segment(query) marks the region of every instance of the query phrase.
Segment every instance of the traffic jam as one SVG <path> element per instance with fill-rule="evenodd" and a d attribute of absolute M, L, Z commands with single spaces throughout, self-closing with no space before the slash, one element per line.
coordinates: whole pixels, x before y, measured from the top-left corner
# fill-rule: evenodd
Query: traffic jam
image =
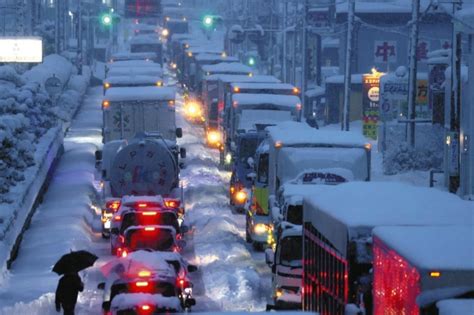
<path fill-rule="evenodd" d="M 299 311 L 325 315 L 402 315 L 470 315 L 466 313 L 441 313 L 441 308 L 452 304 L 474 305 L 473 203 L 438 189 L 414 186 L 400 181 L 374 179 L 375 143 L 357 130 L 341 131 L 339 127 L 320 126 L 304 117 L 301 87 L 287 83 L 255 66 L 255 60 L 244 60 L 242 52 L 227 49 L 224 20 L 218 13 L 192 18 L 185 14 L 185 6 L 171 1 L 162 1 L 163 14 L 158 18 L 139 18 L 121 21 L 124 27 L 119 29 L 120 51 L 112 53 L 104 65 L 104 76 L 99 91 L 101 122 L 100 134 L 102 142 L 94 153 L 94 193 L 100 225 L 97 243 L 107 249 L 98 256 L 89 257 L 83 269 L 94 266 L 98 272 L 86 273 L 85 286 L 94 282 L 93 292 L 99 297 L 100 310 L 103 315 L 145 315 L 171 313 L 229 311 L 239 303 L 238 311 Z M 234 276 L 225 290 L 220 288 L 222 270 Z M 205 178 L 206 187 L 193 186 L 192 172 Z M 56 296 L 56 310 L 69 314 L 59 298 L 60 282 Z M 235 304 L 212 301 L 214 295 L 222 300 L 237 296 Z M 207 205 L 208 199 L 221 214 L 217 219 Z M 213 269 L 212 263 L 219 260 L 230 262 Z M 57 263 L 53 270 L 60 274 L 69 274 L 56 268 L 68 268 Z M 233 232 L 222 237 L 223 225 Z M 201 221 L 199 211 L 211 213 Z M 208 240 L 198 234 L 205 227 Z M 192 168 L 197 162 L 204 166 L 198 171 Z M 195 146 L 204 147 L 203 152 L 195 153 Z M 221 251 L 218 255 L 210 249 L 215 246 Z M 234 272 L 233 263 L 242 264 Z M 87 303 L 79 299 L 82 310 Z M 196 255 L 204 247 L 206 254 Z M 227 245 L 230 238 L 236 245 Z M 208 175 L 217 169 L 215 176 Z"/>
<path fill-rule="evenodd" d="M 106 67 L 106 77 L 103 83 L 103 148 L 95 153 L 103 200 L 102 215 L 102 236 L 110 240 L 110 253 L 118 258 L 103 266 L 107 281 L 98 285 L 104 291 L 103 314 L 143 314 L 190 311 L 198 301 L 193 296 L 193 284 L 188 275 L 199 269 L 180 256 L 192 227 L 186 225 L 185 197 L 179 171 L 186 165 L 186 149 L 178 145 L 184 131 L 176 125 L 176 115 L 182 114 L 188 123 L 203 131 L 205 144 L 210 151 L 218 152 L 218 167 L 229 174 L 228 203 L 234 215 L 245 217 L 245 241 L 257 252 L 264 252 L 265 262 L 271 271 L 271 293 L 268 297 L 267 310 L 302 310 L 327 314 L 437 314 L 437 302 L 443 299 L 472 297 L 473 274 L 472 264 L 465 263 L 466 269 L 452 269 L 465 258 L 463 252 L 472 246 L 472 229 L 465 224 L 472 221 L 472 210 L 467 202 L 455 200 L 448 193 L 396 183 L 371 182 L 372 143 L 358 133 L 319 129 L 306 123 L 302 116 L 301 94 L 298 87 L 282 82 L 274 76 L 262 74 L 222 49 L 223 45 L 191 28 L 186 18 L 177 14 L 167 16 L 161 23 L 137 21 L 135 36 L 129 40 L 130 52 L 113 55 Z M 219 28 L 220 16 L 205 16 L 206 33 Z M 175 91 L 184 100 L 178 114 Z M 150 26 L 159 29 L 158 33 L 142 34 Z M 450 259 L 436 259 L 441 252 Z M 455 237 L 456 249 L 448 245 Z M 177 86 L 169 87 L 167 83 L 174 80 Z M 413 239 L 407 242 L 407 235 L 413 235 Z"/>

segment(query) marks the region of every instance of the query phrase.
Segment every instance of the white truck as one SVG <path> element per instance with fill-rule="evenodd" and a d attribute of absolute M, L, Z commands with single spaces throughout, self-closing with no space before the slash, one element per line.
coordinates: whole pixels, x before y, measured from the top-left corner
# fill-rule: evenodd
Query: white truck
<path fill-rule="evenodd" d="M 272 211 L 273 208 L 279 208 L 277 197 L 279 191 L 283 184 L 299 178 L 303 183 L 318 183 L 330 181 L 340 181 L 341 173 L 352 180 L 361 181 L 370 181 L 370 164 L 371 148 L 363 136 L 353 132 L 325 131 L 312 128 L 305 123 L 299 123 L 290 121 L 266 128 L 267 136 L 260 146 L 268 148 L 266 152 L 260 152 L 256 157 L 256 177 L 252 191 L 251 204 L 247 212 L 247 232 L 252 243 L 259 242 L 261 247 L 266 244 L 273 248 L 275 240 Z M 267 232 L 265 236 L 256 234 L 254 224 L 265 224 Z M 342 177 L 343 182 L 350 179 Z"/>
<path fill-rule="evenodd" d="M 102 104 L 103 112 L 103 142 L 106 143 L 113 140 L 124 140 L 134 138 L 137 133 L 147 132 L 148 133 L 159 133 L 164 139 L 176 142 L 176 136 L 180 136 L 182 133 L 181 129 L 176 129 L 175 106 L 175 92 L 174 88 L 148 86 L 146 87 L 121 87 L 111 88 L 106 91 Z"/>

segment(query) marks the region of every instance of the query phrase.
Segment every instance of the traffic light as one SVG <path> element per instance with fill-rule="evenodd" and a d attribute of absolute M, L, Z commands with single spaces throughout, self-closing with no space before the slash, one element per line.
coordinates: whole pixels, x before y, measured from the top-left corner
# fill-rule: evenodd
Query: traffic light
<path fill-rule="evenodd" d="M 249 66 L 254 66 L 256 63 L 256 61 L 254 57 L 249 57 L 247 62 Z"/>
<path fill-rule="evenodd" d="M 206 15 L 205 17 L 204 15 L 203 21 L 203 25 L 207 28 L 209 28 L 213 26 L 214 22 L 214 20 L 212 16 L 208 15 Z"/>
<path fill-rule="evenodd" d="M 112 25 L 113 21 L 113 19 L 112 15 L 108 13 L 104 13 L 101 17 L 100 19 L 101 23 L 105 26 L 109 26 Z"/>

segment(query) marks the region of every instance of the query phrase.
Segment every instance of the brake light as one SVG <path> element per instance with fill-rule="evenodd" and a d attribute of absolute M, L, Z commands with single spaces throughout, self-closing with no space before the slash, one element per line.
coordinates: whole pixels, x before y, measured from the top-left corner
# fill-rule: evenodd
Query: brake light
<path fill-rule="evenodd" d="M 120 215 L 116 215 L 115 217 L 114 215 L 114 221 L 121 221 L 121 216 Z"/>
<path fill-rule="evenodd" d="M 144 271 L 140 271 L 138 274 L 139 277 L 149 277 L 151 276 L 151 272 L 146 270 L 142 270 Z"/>
<path fill-rule="evenodd" d="M 143 214 L 141 215 L 148 216 L 154 216 L 158 213 L 154 211 L 146 211 L 141 213 Z"/>
<path fill-rule="evenodd" d="M 122 258 L 126 258 L 128 255 L 127 251 L 124 249 L 123 248 L 121 255 Z"/>
<path fill-rule="evenodd" d="M 441 273 L 438 271 L 432 271 L 431 273 L 430 271 L 430 276 L 434 278 L 437 278 L 441 276 Z"/>
<path fill-rule="evenodd" d="M 140 208 L 144 208 L 148 207 L 148 204 L 146 203 L 138 203 L 138 207 Z"/>
<path fill-rule="evenodd" d="M 185 282 L 185 280 L 184 279 L 180 279 L 179 278 L 178 283 L 180 286 L 184 286 Z"/>
<path fill-rule="evenodd" d="M 106 204 L 106 208 L 115 212 L 118 210 L 121 204 L 121 201 L 119 200 L 113 200 L 111 201 L 107 201 Z"/>
<path fill-rule="evenodd" d="M 143 230 L 148 231 L 155 231 L 155 227 L 145 227 L 145 229 Z"/>
<path fill-rule="evenodd" d="M 138 287 L 146 287 L 150 284 L 146 281 L 139 281 L 134 284 Z"/>
<path fill-rule="evenodd" d="M 148 305 L 145 305 L 141 306 L 141 308 L 143 311 L 147 311 L 150 310 L 151 307 Z"/>
<path fill-rule="evenodd" d="M 166 199 L 164 202 L 166 207 L 169 208 L 179 208 L 180 204 L 180 201 L 175 199 Z"/>

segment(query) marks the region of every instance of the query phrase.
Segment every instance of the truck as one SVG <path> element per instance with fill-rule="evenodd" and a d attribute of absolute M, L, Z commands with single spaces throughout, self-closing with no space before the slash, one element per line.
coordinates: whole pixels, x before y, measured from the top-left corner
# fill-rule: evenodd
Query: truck
<path fill-rule="evenodd" d="M 416 227 L 466 225 L 472 230 L 474 217 L 472 210 L 472 203 L 461 199 L 457 196 L 430 188 L 420 187 L 394 182 L 351 182 L 333 186 L 320 184 L 312 196 L 304 198 L 303 205 L 303 310 L 327 314 L 344 315 L 346 307 L 356 308 L 365 314 L 373 314 L 374 295 L 373 297 L 374 242 L 373 233 L 375 228 L 384 227 L 411 226 Z M 390 282 L 389 277 L 395 275 L 396 269 L 384 275 L 384 281 Z M 402 283 L 416 276 L 401 280 L 394 280 Z M 458 275 L 451 280 L 458 281 Z M 417 241 L 406 238 L 408 242 Z M 440 252 L 441 257 L 448 259 Z M 413 283 L 415 290 L 417 284 Z"/>
<path fill-rule="evenodd" d="M 319 130 L 312 128 L 305 123 L 288 121 L 266 128 L 267 132 L 266 139 L 260 144 L 268 149 L 264 154 L 260 154 L 255 162 L 257 174 L 251 193 L 251 203 L 246 212 L 247 229 L 252 241 L 260 243 L 259 247 L 266 245 L 273 246 L 275 242 L 272 209 L 279 207 L 276 197 L 283 184 L 301 177 L 306 182 L 317 182 L 326 177 L 335 177 L 341 174 L 333 174 L 333 169 L 341 169 L 345 170 L 344 174 L 352 180 L 361 181 L 369 181 L 371 166 L 371 146 L 364 137 L 356 133 L 327 130 Z M 251 232 L 254 230 L 253 224 L 256 214 L 268 227 L 265 239 L 262 235 L 257 236 Z M 265 170 L 265 176 L 259 176 L 259 172 Z"/>
<path fill-rule="evenodd" d="M 207 53 L 197 53 L 191 56 L 192 60 L 189 64 L 189 67 L 187 72 L 187 85 L 192 91 L 197 90 L 205 74 L 202 67 L 208 65 L 212 65 L 224 62 L 230 63 L 233 62 L 238 63 L 239 61 L 237 57 L 228 56 L 224 53 L 219 54 Z"/>
<path fill-rule="evenodd" d="M 157 56 L 152 60 L 161 65 L 163 64 L 163 45 L 161 41 L 157 36 L 157 34 L 150 35 L 146 34 L 144 35 L 137 35 L 133 37 L 129 40 L 130 50 L 131 53 L 153 53 Z"/>
<path fill-rule="evenodd" d="M 473 226 L 466 225 L 456 226 L 400 226 L 378 227 L 373 230 L 373 308 L 374 314 L 388 313 L 393 314 L 438 314 L 438 302 L 447 299 L 470 299 L 471 310 L 461 314 L 471 314 L 474 310 L 474 261 Z"/>
<path fill-rule="evenodd" d="M 284 83 L 249 83 L 243 82 L 245 83 L 231 83 L 231 93 L 235 94 L 236 93 L 261 94 L 289 95 L 294 95 L 300 97 L 300 90 L 292 84 Z"/>
<path fill-rule="evenodd" d="M 161 77 L 146 75 L 131 75 L 127 76 L 110 76 L 103 80 L 103 94 L 105 95 L 106 91 L 110 88 L 115 87 L 132 87 L 149 86 L 162 87 L 164 83 Z"/>
<path fill-rule="evenodd" d="M 156 64 L 146 67 L 110 67 L 106 74 L 106 77 L 121 76 L 136 76 L 140 75 L 153 76 L 161 79 L 163 76 L 163 72 L 161 66 Z"/>
<path fill-rule="evenodd" d="M 134 138 L 136 134 L 141 132 L 154 133 L 159 133 L 164 139 L 176 142 L 176 136 L 181 135 L 182 131 L 176 128 L 175 111 L 175 92 L 174 88 L 164 87 L 145 86 L 147 87 L 114 87 L 107 90 L 102 101 L 103 117 L 103 142 L 107 143 L 113 140 L 122 140 Z"/>

